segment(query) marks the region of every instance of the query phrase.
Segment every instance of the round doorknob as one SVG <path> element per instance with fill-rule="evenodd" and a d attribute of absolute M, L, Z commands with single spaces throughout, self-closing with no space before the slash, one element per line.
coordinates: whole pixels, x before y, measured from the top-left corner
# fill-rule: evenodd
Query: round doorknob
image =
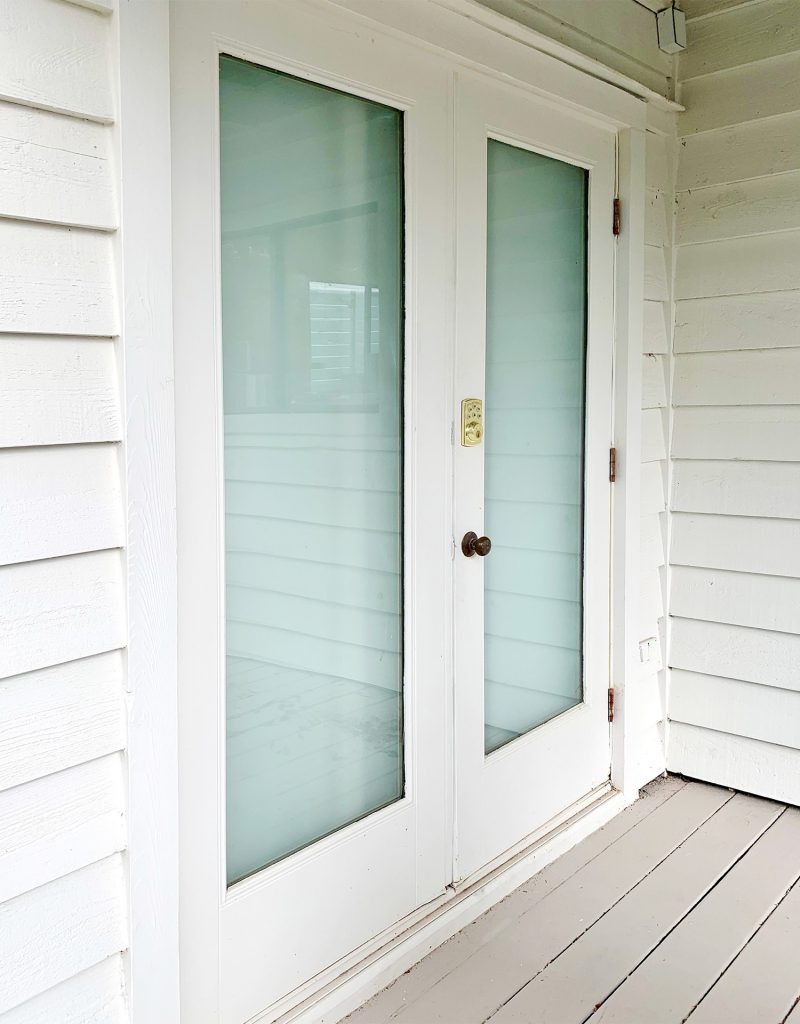
<path fill-rule="evenodd" d="M 462 551 L 465 556 L 470 557 L 474 554 L 484 557 L 490 552 L 492 545 L 491 540 L 485 536 L 479 537 L 475 532 L 471 531 L 464 535 L 461 544 Z"/>

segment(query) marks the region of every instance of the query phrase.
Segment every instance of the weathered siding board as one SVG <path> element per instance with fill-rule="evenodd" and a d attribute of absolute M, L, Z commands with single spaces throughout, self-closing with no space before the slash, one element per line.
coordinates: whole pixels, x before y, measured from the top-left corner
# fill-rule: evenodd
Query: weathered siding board
<path fill-rule="evenodd" d="M 672 615 L 707 622 L 712 621 L 754 628 L 800 634 L 800 580 L 778 576 L 764 576 L 734 571 L 683 566 L 675 566 L 673 570 L 670 609 Z"/>
<path fill-rule="evenodd" d="M 123 812 L 122 767 L 120 755 L 110 755 L 39 779 L 25 786 L 13 787 L 0 794 L 0 902 L 4 902 L 100 860 L 125 848 L 125 830 Z"/>
<path fill-rule="evenodd" d="M 800 190 L 800 171 L 791 171 L 783 174 L 697 189 L 679 194 L 677 202 L 676 244 L 723 239 L 800 227 L 800 204 L 796 201 Z"/>
<path fill-rule="evenodd" d="M 122 546 L 124 534 L 121 506 L 121 489 L 118 452 L 115 444 L 59 446 L 0 450 L 0 478 L 7 482 L 0 499 L 0 509 L 5 527 L 0 536 L 0 565 Z"/>
<path fill-rule="evenodd" d="M 691 619 L 674 618 L 671 629 L 670 663 L 672 667 L 709 675 L 717 675 L 787 689 L 800 690 L 800 674 L 797 669 L 800 664 L 800 636 L 790 633 L 769 631 Z"/>
<path fill-rule="evenodd" d="M 0 906 L 0 962 L 4 966 L 0 976 L 0 1013 L 13 1008 L 125 948 L 124 871 L 121 856 L 117 854 L 16 897 Z"/>
<path fill-rule="evenodd" d="M 682 138 L 679 153 L 677 187 L 680 191 L 707 186 L 723 185 L 800 169 L 800 113 L 792 111 L 786 114 L 761 121 L 752 121 L 726 129 L 702 133 Z"/>
<path fill-rule="evenodd" d="M 0 684 L 0 791 L 123 749 L 125 741 L 123 688 L 124 668 L 121 652 L 112 652 L 81 661 L 75 661 L 3 680 Z"/>
<path fill-rule="evenodd" d="M 0 27 L 0 97 L 26 105 L 106 122 L 113 121 L 113 101 L 110 64 L 112 27 L 110 20 L 90 10 L 56 0 L 5 0 Z"/>
<path fill-rule="evenodd" d="M 688 81 L 682 88 L 682 102 L 686 107 L 686 113 L 681 115 L 680 132 L 686 134 L 729 126 L 797 110 L 797 97 L 800 90 L 800 50 Z M 760 5 L 763 12 L 767 3 Z"/>
<path fill-rule="evenodd" d="M 643 325 L 643 352 L 647 354 L 667 354 L 669 350 L 669 344 L 665 322 L 665 308 L 662 302 L 645 300 L 644 304 Z"/>
<path fill-rule="evenodd" d="M 766 348 L 752 351 L 702 353 L 678 355 L 675 360 L 674 401 L 677 406 L 753 406 L 800 405 L 800 348 L 774 350 Z"/>
<path fill-rule="evenodd" d="M 125 1024 L 127 1017 L 125 1008 L 123 963 L 121 955 L 115 954 L 5 1014 L 2 1024 L 62 1024 Z"/>
<path fill-rule="evenodd" d="M 5 281 L 0 297 L 0 332 L 108 336 L 117 334 L 116 298 L 112 273 L 112 245 L 110 237 L 103 232 L 0 219 L 0 277 Z"/>
<path fill-rule="evenodd" d="M 656 189 L 648 189 L 646 197 L 645 210 L 645 243 L 649 245 L 662 246 L 669 244 L 670 239 L 667 215 L 667 200 L 664 192 Z"/>
<path fill-rule="evenodd" d="M 120 648 L 125 644 L 124 591 L 120 554 L 116 551 L 105 551 L 7 566 L 0 569 L 0 605 L 5 609 L 0 624 L 0 678 L 5 677 Z"/>
<path fill-rule="evenodd" d="M 660 513 L 666 509 L 666 502 L 664 484 L 664 469 L 659 463 L 646 463 L 641 466 L 641 512 L 642 516 Z"/>
<path fill-rule="evenodd" d="M 669 297 L 664 249 L 660 246 L 645 245 L 645 299 L 657 302 L 666 302 Z"/>
<path fill-rule="evenodd" d="M 96 123 L 8 103 L 0 103 L 0 216 L 69 225 L 108 229 L 116 227 L 116 214 L 111 165 L 107 151 L 110 141 L 106 127 Z"/>
<path fill-rule="evenodd" d="M 667 457 L 663 424 L 663 416 L 661 410 L 657 408 L 643 410 L 642 417 L 642 453 L 641 458 L 643 463 L 652 462 L 663 462 Z"/>
<path fill-rule="evenodd" d="M 125 809 L 125 587 L 121 548 L 124 541 L 122 461 L 123 416 L 117 355 L 118 307 L 113 232 L 118 223 L 113 129 L 117 40 L 111 0 L 5 0 L 0 9 L 0 373 L 4 385 L 0 414 L 0 507 L 5 527 L 0 540 L 0 931 L 0 1017 L 4 1024 L 124 1024 L 124 952 L 126 948 Z"/>
<path fill-rule="evenodd" d="M 676 565 L 699 566 L 709 568 L 721 568 L 756 574 L 787 576 L 800 579 L 800 520 L 787 519 L 672 513 L 671 564 Z"/>
<path fill-rule="evenodd" d="M 642 404 L 643 409 L 665 408 L 666 404 L 665 361 L 659 354 L 648 354 L 643 357 Z"/>
<path fill-rule="evenodd" d="M 755 684 L 738 680 L 677 670 L 673 670 L 670 682 L 670 718 L 674 721 L 740 736 L 748 736 L 766 742 L 800 749 L 800 692 Z"/>
<path fill-rule="evenodd" d="M 774 0 L 768 4 L 744 4 L 739 8 L 728 13 L 725 20 L 725 32 L 720 32 L 719 19 L 705 19 L 688 25 L 688 48 L 681 56 L 680 73 L 683 82 L 693 77 L 742 66 L 761 59 L 800 50 L 800 22 L 796 0 Z"/>
<path fill-rule="evenodd" d="M 122 429 L 115 343 L 107 339 L 6 335 L 0 337 L 0 378 L 3 382 L 3 400 L 0 404 L 0 447 L 17 447 L 33 445 L 57 445 L 122 440 Z"/>
<path fill-rule="evenodd" d="M 779 233 L 700 243 L 681 247 L 676 269 L 675 286 L 675 299 L 701 298 L 734 294 L 743 295 L 751 293 L 781 291 L 795 289 L 800 279 L 800 231 L 794 230 Z"/>
<path fill-rule="evenodd" d="M 687 407 L 675 409 L 672 442 L 672 454 L 675 459 L 775 461 L 800 461 L 800 408 L 796 406 L 762 406 Z"/>
<path fill-rule="evenodd" d="M 800 289 L 767 293 L 723 296 L 688 300 L 676 303 L 675 324 L 675 352 L 710 351 L 726 351 L 797 346 L 800 338 Z"/>
<path fill-rule="evenodd" d="M 793 804 L 800 804 L 800 750 L 685 724 L 673 721 L 669 731 L 668 762 L 682 765 L 681 771 L 692 778 L 701 778 L 707 781 Z"/>
<path fill-rule="evenodd" d="M 694 461 L 678 460 L 674 462 L 672 508 L 677 511 L 712 513 L 745 516 L 758 516 L 800 519 L 800 464 L 732 461 Z"/>

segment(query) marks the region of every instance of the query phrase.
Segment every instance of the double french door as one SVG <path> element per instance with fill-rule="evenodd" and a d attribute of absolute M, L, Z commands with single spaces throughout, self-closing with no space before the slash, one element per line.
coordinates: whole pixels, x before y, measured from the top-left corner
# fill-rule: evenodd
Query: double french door
<path fill-rule="evenodd" d="M 232 1024 L 274 1016 L 334 968 L 456 885 L 491 866 L 608 779 L 609 496 L 605 457 L 610 441 L 613 249 L 607 223 L 614 184 L 614 132 L 412 44 L 371 29 L 331 3 L 173 3 L 172 56 L 176 375 L 178 445 L 182 1002 L 186 1021 Z"/>

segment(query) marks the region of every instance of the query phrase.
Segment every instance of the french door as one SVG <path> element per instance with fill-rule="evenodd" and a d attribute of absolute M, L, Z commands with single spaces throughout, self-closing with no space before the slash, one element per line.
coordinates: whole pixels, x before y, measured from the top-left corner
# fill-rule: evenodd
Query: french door
<path fill-rule="evenodd" d="M 609 587 L 611 494 L 608 470 L 611 424 L 614 247 L 609 217 L 614 195 L 615 135 L 506 85 L 462 73 L 459 78 L 455 132 L 458 177 L 455 395 L 461 398 L 462 435 L 455 446 L 455 605 L 456 879 L 467 878 L 610 779 L 610 738 L 607 705 L 610 648 Z M 469 437 L 470 398 L 481 397 L 479 438 Z M 472 533 L 488 537 L 491 550 L 473 552 L 462 538 Z"/>
<path fill-rule="evenodd" d="M 610 437 L 613 250 L 607 225 L 613 188 L 614 134 L 393 35 L 371 30 L 335 5 L 317 0 L 174 2 L 172 6 L 174 277 L 179 556 L 182 1015 L 190 1024 L 236 1024 L 275 1017 L 412 914 L 497 860 L 608 779 L 608 484 L 604 470 Z"/>
<path fill-rule="evenodd" d="M 387 39 L 370 44 L 355 25 L 317 4 L 174 3 L 172 64 L 181 724 L 182 1015 L 190 1024 L 241 1024 L 443 891 L 449 880 L 446 637 L 450 583 L 448 351 L 451 235 L 448 166 L 449 77 L 446 68 Z"/>

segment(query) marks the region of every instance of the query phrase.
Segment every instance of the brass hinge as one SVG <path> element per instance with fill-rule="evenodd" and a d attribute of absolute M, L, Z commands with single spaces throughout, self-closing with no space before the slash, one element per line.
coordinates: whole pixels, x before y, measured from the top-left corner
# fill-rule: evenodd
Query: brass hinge
<path fill-rule="evenodd" d="M 613 723 L 614 717 L 614 690 L 612 686 L 608 690 L 608 721 Z"/>
<path fill-rule="evenodd" d="M 614 236 L 619 236 L 620 232 L 621 212 L 621 203 L 619 197 L 615 197 L 613 201 L 613 211 L 612 228 Z"/>
<path fill-rule="evenodd" d="M 609 478 L 610 482 L 615 482 L 616 478 L 617 458 L 616 448 L 611 446 L 609 453 Z"/>

